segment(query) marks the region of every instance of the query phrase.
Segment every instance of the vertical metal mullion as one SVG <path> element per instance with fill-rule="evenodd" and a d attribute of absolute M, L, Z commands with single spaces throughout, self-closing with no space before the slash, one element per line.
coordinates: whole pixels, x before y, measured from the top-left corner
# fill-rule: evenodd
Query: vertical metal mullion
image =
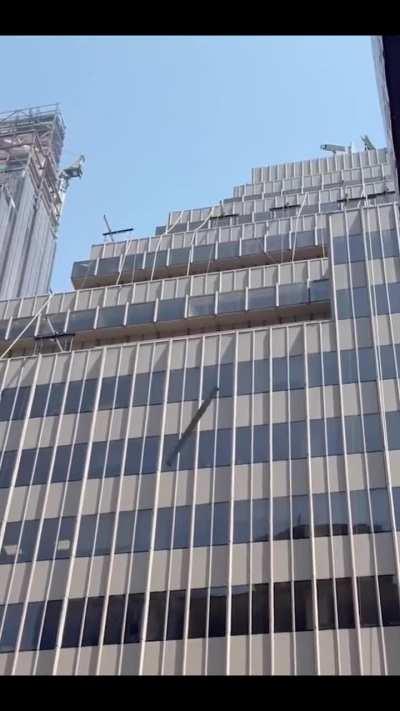
<path fill-rule="evenodd" d="M 292 454 L 291 431 L 291 399 L 289 355 L 289 342 L 288 325 L 285 326 L 285 350 L 286 366 L 287 388 L 287 414 L 288 436 L 288 459 L 287 463 L 288 469 L 289 493 L 290 538 L 289 540 L 290 558 L 290 574 L 292 621 L 292 629 L 291 638 L 293 658 L 293 672 L 296 677 L 297 673 L 297 647 L 295 605 L 295 571 L 294 567 L 295 551 L 295 546 L 293 536 L 293 496 L 292 473 Z M 292 268 L 292 278 L 293 276 L 293 266 Z"/>
<path fill-rule="evenodd" d="M 268 357 L 269 379 L 269 408 L 268 417 L 269 425 L 268 429 L 269 445 L 269 563 L 270 569 L 268 594 L 269 592 L 269 623 L 270 645 L 270 675 L 273 676 L 275 672 L 275 660 L 274 655 L 275 651 L 274 638 L 275 633 L 274 630 L 274 547 L 273 524 L 273 475 L 274 471 L 273 460 L 273 384 L 272 361 L 273 350 L 272 346 L 274 329 L 269 327 L 268 332 Z"/>
<path fill-rule="evenodd" d="M 253 602 L 252 598 L 253 572 L 254 541 L 253 526 L 254 496 L 253 474 L 254 460 L 254 408 L 255 378 L 254 374 L 255 346 L 255 333 L 253 329 L 250 334 L 251 389 L 250 396 L 250 426 L 251 436 L 250 440 L 251 444 L 249 483 L 250 485 L 250 505 L 249 509 L 250 513 L 248 561 L 248 588 L 249 592 L 248 607 L 249 620 L 248 631 L 249 636 L 248 651 L 248 660 L 247 673 L 251 676 L 253 665 L 253 633 L 252 618 Z"/>

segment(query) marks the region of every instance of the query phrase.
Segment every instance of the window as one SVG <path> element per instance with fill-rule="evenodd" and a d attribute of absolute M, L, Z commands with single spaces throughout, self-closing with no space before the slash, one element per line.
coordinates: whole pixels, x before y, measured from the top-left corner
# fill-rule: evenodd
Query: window
<path fill-rule="evenodd" d="M 369 414 L 367 415 L 363 415 L 365 436 L 365 443 L 366 451 L 368 452 L 383 451 L 383 440 L 382 436 L 380 418 L 378 415 Z"/>
<path fill-rule="evenodd" d="M 36 543 L 40 520 L 25 520 L 23 523 L 22 534 L 19 547 L 17 559 L 17 563 L 26 562 L 30 562 L 32 559 Z"/>
<path fill-rule="evenodd" d="M 138 373 L 135 378 L 134 390 L 133 401 L 133 406 L 143 406 L 147 405 L 147 401 L 149 392 L 150 378 L 150 373 Z"/>
<path fill-rule="evenodd" d="M 13 450 L 11 451 L 4 451 L 3 456 L 1 460 L 0 471 L 0 488 L 6 488 L 10 486 L 12 476 L 16 457 L 17 452 Z"/>
<path fill-rule="evenodd" d="M 149 550 L 150 542 L 152 509 L 137 510 L 136 519 L 136 526 L 135 537 L 134 552 L 145 552 Z"/>
<path fill-rule="evenodd" d="M 77 546 L 76 557 L 91 557 L 93 550 L 96 527 L 96 521 L 97 517 L 95 514 L 82 516 Z"/>
<path fill-rule="evenodd" d="M 69 316 L 68 325 L 68 331 L 73 333 L 78 331 L 88 331 L 93 330 L 94 326 L 94 320 L 96 312 L 96 309 L 88 309 L 90 310 L 85 310 L 70 312 Z"/>
<path fill-rule="evenodd" d="M 283 423 L 273 424 L 272 428 L 273 440 L 273 461 L 283 460 L 287 460 L 289 457 L 289 427 L 287 422 Z"/>
<path fill-rule="evenodd" d="M 382 230 L 382 236 L 384 257 L 398 256 L 399 254 L 398 238 L 395 230 Z"/>
<path fill-rule="evenodd" d="M 21 602 L 16 604 L 9 604 L 6 609 L 3 622 L 3 627 L 0 638 L 0 652 L 10 652 L 14 651 L 16 643 L 22 615 L 23 605 Z M 4 614 L 4 605 L 2 611 Z M 1 612 L 0 614 L 0 621 L 1 619 Z"/>
<path fill-rule="evenodd" d="M 308 303 L 309 299 L 307 285 L 299 283 L 300 284 L 291 284 L 279 285 L 278 292 L 279 305 L 292 305 Z"/>
<path fill-rule="evenodd" d="M 96 539 L 95 550 L 94 555 L 110 555 L 112 539 L 115 513 L 106 513 L 99 515 L 98 525 Z"/>
<path fill-rule="evenodd" d="M 290 516 L 289 497 L 274 497 L 273 502 L 273 532 L 274 540 L 289 539 L 290 537 Z"/>
<path fill-rule="evenodd" d="M 213 532 L 212 545 L 225 545 L 228 543 L 229 533 L 229 502 L 222 502 L 220 503 L 214 503 L 213 512 Z"/>
<path fill-rule="evenodd" d="M 85 600 L 82 598 L 77 599 L 69 599 L 68 604 L 63 635 L 62 647 L 75 647 L 79 646 L 79 641 L 84 609 L 84 604 Z"/>
<path fill-rule="evenodd" d="M 350 495 L 351 497 L 352 520 L 353 524 L 353 533 L 371 533 L 371 526 L 369 513 L 367 492 L 364 490 L 359 491 L 352 491 Z"/>
<path fill-rule="evenodd" d="M 208 630 L 208 637 L 216 637 L 225 636 L 226 618 L 226 587 L 215 587 L 210 589 L 209 623 Z"/>
<path fill-rule="evenodd" d="M 62 606 L 62 600 L 50 600 L 47 602 L 39 648 L 39 650 L 45 650 L 54 649 L 56 645 L 57 636 Z"/>
<path fill-rule="evenodd" d="M 207 295 L 205 296 L 200 296 L 190 297 L 189 300 L 188 316 L 192 317 L 204 315 L 210 315 L 214 314 L 215 302 L 215 295 Z"/>
<path fill-rule="evenodd" d="M 96 393 L 97 384 L 97 380 L 89 379 L 84 382 L 83 388 L 82 399 L 80 405 L 79 412 L 92 412 L 94 405 Z"/>
<path fill-rule="evenodd" d="M 121 511 L 119 515 L 117 531 L 115 553 L 127 553 L 131 552 L 133 543 L 134 520 L 135 512 Z"/>
<path fill-rule="evenodd" d="M 171 403 L 174 402 L 181 402 L 183 393 L 183 368 L 178 370 L 171 370 L 169 380 L 168 393 L 167 402 Z"/>
<path fill-rule="evenodd" d="M 170 299 L 160 300 L 158 303 L 158 310 L 157 321 L 169 321 L 183 319 L 185 314 L 185 298 L 176 298 L 174 299 Z"/>
<path fill-rule="evenodd" d="M 97 274 L 104 276 L 113 275 L 118 273 L 120 268 L 120 256 L 115 257 L 99 258 L 98 263 Z"/>
<path fill-rule="evenodd" d="M 400 487 L 394 487 L 392 490 L 393 495 L 393 499 L 395 518 L 396 530 L 400 530 Z"/>
<path fill-rule="evenodd" d="M 269 631 L 269 612 L 268 589 L 268 583 L 264 584 L 256 584 L 252 586 L 252 634 L 267 634 Z"/>
<path fill-rule="evenodd" d="M 149 323 L 152 323 L 154 319 L 154 312 L 155 302 L 148 302 L 146 303 L 137 303 L 128 305 L 127 322 L 128 325 L 137 325 Z"/>
<path fill-rule="evenodd" d="M 198 504 L 195 509 L 194 545 L 196 547 L 209 546 L 211 538 L 211 504 Z"/>
<path fill-rule="evenodd" d="M 397 411 L 393 412 L 387 412 L 386 415 L 387 432 L 388 442 L 388 446 L 390 450 L 395 450 L 400 448 L 400 412 Z"/>
<path fill-rule="evenodd" d="M 212 245 L 201 245 L 193 247 L 192 256 L 192 262 L 203 262 L 207 263 L 215 258 L 215 245 L 211 244 Z"/>
<path fill-rule="evenodd" d="M 122 465 L 122 459 L 124 443 L 124 440 L 111 440 L 109 444 L 106 467 L 105 476 L 108 477 L 113 477 L 121 475 Z"/>
<path fill-rule="evenodd" d="M 189 259 L 190 252 L 190 248 L 177 248 L 173 249 L 170 249 L 169 254 L 169 262 L 168 262 L 170 266 L 177 264 L 181 265 L 182 264 L 186 265 L 188 263 Z"/>
<path fill-rule="evenodd" d="M 290 453 L 292 459 L 301 459 L 307 457 L 307 440 L 306 423 L 302 421 L 297 422 L 290 422 Z"/>
<path fill-rule="evenodd" d="M 254 392 L 256 393 L 269 391 L 269 361 L 263 360 L 255 360 L 254 363 Z"/>
<path fill-rule="evenodd" d="M 98 317 L 96 327 L 101 328 L 120 327 L 124 325 L 125 306 L 111 306 L 109 307 L 104 307 L 99 309 Z"/>
<path fill-rule="evenodd" d="M 264 238 L 258 239 L 241 239 L 241 252 L 242 256 L 249 255 L 255 255 L 264 253 Z"/>
<path fill-rule="evenodd" d="M 141 457 L 142 445 L 142 438 L 132 438 L 128 440 L 126 459 L 125 464 L 125 475 L 129 475 L 138 474 L 140 470 Z"/>
<path fill-rule="evenodd" d="M 251 427 L 240 427 L 236 429 L 235 464 L 238 465 L 251 463 L 252 456 L 252 444 Z"/>
<path fill-rule="evenodd" d="M 237 379 L 237 395 L 250 394 L 252 391 L 252 361 L 246 362 L 238 362 Z"/>
<path fill-rule="evenodd" d="M 249 590 L 248 586 L 238 586 L 232 586 L 231 591 L 232 595 L 231 606 L 231 635 L 249 635 Z"/>
<path fill-rule="evenodd" d="M 149 400 L 149 405 L 158 404 L 162 404 L 164 395 L 165 377 L 165 371 L 153 371 L 151 378 L 151 382 Z"/>
<path fill-rule="evenodd" d="M 116 377 L 104 377 L 102 381 L 100 392 L 99 402 L 98 409 L 102 410 L 113 409 L 115 391 L 116 381 Z"/>
<path fill-rule="evenodd" d="M 293 356 L 289 357 L 289 385 L 290 389 L 300 389 L 304 388 L 305 382 L 305 376 L 304 371 L 305 369 L 304 356 L 301 355 L 297 356 Z"/>
<path fill-rule="evenodd" d="M 325 439 L 325 435 L 324 420 L 310 420 L 310 434 L 311 452 L 311 456 L 314 457 L 325 456 L 326 452 Z"/>
<path fill-rule="evenodd" d="M 269 436 L 268 425 L 256 425 L 253 430 L 253 462 L 269 462 Z"/>
<path fill-rule="evenodd" d="M 338 625 L 339 629 L 345 629 L 354 628 L 354 615 L 353 598 L 351 582 L 350 578 L 340 578 L 335 580 L 336 588 L 336 593 L 338 617 Z"/>
<path fill-rule="evenodd" d="M 389 379 L 396 378 L 396 366 L 394 353 L 392 345 L 380 346 L 380 363 L 382 375 L 382 379 Z"/>
<path fill-rule="evenodd" d="M 349 235 L 348 239 L 350 260 L 351 262 L 364 261 L 365 257 L 364 252 L 364 240 L 363 235 Z"/>
<path fill-rule="evenodd" d="M 360 623 L 361 627 L 373 627 L 379 625 L 378 607 L 377 600 L 375 580 L 374 576 L 366 576 L 357 578 L 358 589 L 359 607 Z"/>
<path fill-rule="evenodd" d="M 269 287 L 265 288 L 249 289 L 248 294 L 248 309 L 251 310 L 266 309 L 275 307 L 276 303 L 276 291 L 275 287 Z"/>
<path fill-rule="evenodd" d="M 326 421 L 327 432 L 328 450 L 328 456 L 343 454 L 343 448 L 342 427 L 340 418 L 328 418 Z"/>
<path fill-rule="evenodd" d="M 158 455 L 159 443 L 159 437 L 155 436 L 149 436 L 144 439 L 143 457 L 142 464 L 142 475 L 149 474 L 156 472 L 157 468 Z"/>
<path fill-rule="evenodd" d="M 150 595 L 147 626 L 147 635 L 146 637 L 147 641 L 159 641 L 163 639 L 164 635 L 164 624 L 166 600 L 166 591 L 160 592 L 152 592 Z"/>
<path fill-rule="evenodd" d="M 234 501 L 234 522 L 233 543 L 245 543 L 250 541 L 250 500 L 246 500 L 242 501 Z"/>
<path fill-rule="evenodd" d="M 232 257 L 239 257 L 239 242 L 235 241 L 233 242 L 222 242 L 218 243 L 218 260 L 228 259 Z"/>
<path fill-rule="evenodd" d="M 21 641 L 20 650 L 25 651 L 36 650 L 39 642 L 40 629 L 43 612 L 44 602 L 34 602 L 28 604 L 25 619 Z"/>
<path fill-rule="evenodd" d="M 50 335 L 58 333 L 64 333 L 65 327 L 66 313 L 51 313 L 49 314 L 42 314 L 40 318 L 39 328 L 38 331 L 38 335 Z"/>
<path fill-rule="evenodd" d="M 265 499 L 257 499 L 253 501 L 253 541 L 257 542 L 260 541 L 269 541 L 269 500 Z"/>
<path fill-rule="evenodd" d="M 44 416 L 46 408 L 47 398 L 48 393 L 49 389 L 49 385 L 40 385 L 36 386 L 33 400 L 30 413 L 30 418 L 40 417 Z"/>
<path fill-rule="evenodd" d="M 168 253 L 167 250 L 160 250 L 156 252 L 149 252 L 145 253 L 145 269 L 156 269 L 165 266 L 167 262 L 167 257 Z"/>
<path fill-rule="evenodd" d="M 293 539 L 297 539 L 308 538 L 310 534 L 309 532 L 310 528 L 309 521 L 309 503 L 307 495 L 301 496 L 292 496 L 292 533 Z"/>
<path fill-rule="evenodd" d="M 82 642 L 82 646 L 96 646 L 99 641 L 100 628 L 101 620 L 104 598 L 100 596 L 98 597 L 91 597 L 87 599 L 87 603 L 85 619 L 83 630 Z"/>
<path fill-rule="evenodd" d="M 218 292 L 218 313 L 231 313 L 245 310 L 245 292 Z"/>
<path fill-rule="evenodd" d="M 325 492 L 320 494 L 314 494 L 313 497 L 314 529 L 314 535 L 317 537 L 330 536 L 329 519 L 328 496 Z"/>
<path fill-rule="evenodd" d="M 328 280 L 316 280 L 310 282 L 310 302 L 323 301 L 330 301 L 330 284 Z"/>
<path fill-rule="evenodd" d="M 321 579 L 317 581 L 317 591 L 318 613 L 318 626 L 320 630 L 335 629 L 334 601 L 333 594 L 333 581 L 330 579 Z"/>
<path fill-rule="evenodd" d="M 354 350 L 343 350 L 340 355 L 341 357 L 342 381 L 344 384 L 349 383 L 353 383 L 358 381 L 357 370 L 357 363 L 356 354 Z"/>
<path fill-rule="evenodd" d="M 123 273 L 128 272 L 134 273 L 132 272 L 143 269 L 143 257 L 144 257 L 143 253 L 135 253 L 137 254 L 124 255 L 121 266 L 121 270 Z"/>
<path fill-rule="evenodd" d="M 169 594 L 167 629 L 166 640 L 175 640 L 183 638 L 186 590 L 172 590 Z"/>
<path fill-rule="evenodd" d="M 330 494 L 332 519 L 332 535 L 348 535 L 348 518 L 346 498 L 344 492 L 334 492 Z"/>
<path fill-rule="evenodd" d="M 64 413 L 67 414 L 78 413 L 79 409 L 82 386 L 83 385 L 82 381 L 71 381 L 68 386 L 67 395 L 64 409 Z"/>
<path fill-rule="evenodd" d="M 29 486 L 33 477 L 36 452 L 34 449 L 22 450 L 18 471 L 16 485 L 19 486 Z"/>
<path fill-rule="evenodd" d="M 128 600 L 127 614 L 126 621 L 124 639 L 125 644 L 140 642 L 140 635 L 141 631 L 144 596 L 143 592 L 137 594 L 130 594 Z"/>
<path fill-rule="evenodd" d="M 92 448 L 89 467 L 88 478 L 102 478 L 105 463 L 107 444 L 106 442 L 93 442 Z"/>
<path fill-rule="evenodd" d="M 0 563 L 3 564 L 13 563 L 18 553 L 18 543 L 22 524 L 21 520 L 16 522 L 9 522 L 6 526 L 0 556 Z"/>
<path fill-rule="evenodd" d="M 274 583 L 274 632 L 292 632 L 292 606 L 291 583 L 289 582 Z"/>
<path fill-rule="evenodd" d="M 110 595 L 108 599 L 108 604 L 104 638 L 104 644 L 121 644 L 122 633 L 124 613 L 125 599 L 125 595 Z"/>
<path fill-rule="evenodd" d="M 288 386 L 288 362 L 286 356 L 281 358 L 274 358 L 272 362 L 272 377 L 273 391 L 287 390 Z"/>
<path fill-rule="evenodd" d="M 160 508 L 157 512 L 157 519 L 155 543 L 155 550 L 165 550 L 169 549 L 171 544 L 172 522 L 172 515 L 173 511 L 172 508 Z"/>
<path fill-rule="evenodd" d="M 174 535 L 173 546 L 176 549 L 189 547 L 190 539 L 191 506 L 181 506 L 176 508 L 175 513 Z"/>
<path fill-rule="evenodd" d="M 190 593 L 189 623 L 188 638 L 202 638 L 206 636 L 207 603 L 207 588 L 202 589 L 192 589 Z"/>
<path fill-rule="evenodd" d="M 130 406 L 131 395 L 132 379 L 132 375 L 124 375 L 118 377 L 117 383 L 117 387 L 116 398 L 114 406 L 116 408 L 126 408 Z"/>
<path fill-rule="evenodd" d="M 399 593 L 395 575 L 382 575 L 378 577 L 379 591 L 383 626 L 396 626 L 400 625 L 400 616 Z"/>
<path fill-rule="evenodd" d="M 56 416 L 60 414 L 62 409 L 62 405 L 65 389 L 66 383 L 53 383 L 50 387 L 50 392 L 47 405 L 46 416 Z"/>
<path fill-rule="evenodd" d="M 295 627 L 296 631 L 308 631 L 313 629 L 313 617 L 312 594 L 311 580 L 301 581 L 295 580 L 294 583 L 295 611 Z"/>

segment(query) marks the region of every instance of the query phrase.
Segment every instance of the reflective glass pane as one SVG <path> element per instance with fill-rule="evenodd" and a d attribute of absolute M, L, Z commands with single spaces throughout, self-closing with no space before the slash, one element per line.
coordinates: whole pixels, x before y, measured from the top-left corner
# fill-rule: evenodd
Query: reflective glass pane
<path fill-rule="evenodd" d="M 184 318 L 185 306 L 185 298 L 177 298 L 175 299 L 170 299 L 160 300 L 158 303 L 158 314 L 157 319 L 160 321 L 165 321 L 178 320 Z"/>
<path fill-rule="evenodd" d="M 269 539 L 269 500 L 265 499 L 257 499 L 253 501 L 253 541 L 257 542 L 268 541 Z"/>
<path fill-rule="evenodd" d="M 82 646 L 96 646 L 99 640 L 100 628 L 104 598 L 100 596 L 98 597 L 89 597 L 87 600 L 87 604 L 82 639 Z"/>
<path fill-rule="evenodd" d="M 188 316 L 192 317 L 204 315 L 214 314 L 214 307 L 215 299 L 214 295 L 208 295 L 204 296 L 189 297 Z"/>
<path fill-rule="evenodd" d="M 335 628 L 335 623 L 333 589 L 333 582 L 330 578 L 325 580 L 321 579 L 317 581 L 317 590 L 318 612 L 318 626 L 320 630 L 333 629 Z"/>
<path fill-rule="evenodd" d="M 231 635 L 249 635 L 249 590 L 248 586 L 237 586 L 233 585 L 231 589 L 232 598 L 231 601 Z"/>
<path fill-rule="evenodd" d="M 399 593 L 395 575 L 380 575 L 378 577 L 380 601 L 382 617 L 382 622 L 384 626 L 400 626 L 400 616 Z"/>
<path fill-rule="evenodd" d="M 229 503 L 225 502 L 221 502 L 219 503 L 214 503 L 213 516 L 213 530 L 212 545 L 225 545 L 228 543 L 229 533 Z"/>
<path fill-rule="evenodd" d="M 209 624 L 208 633 L 209 637 L 216 637 L 225 636 L 226 618 L 226 587 L 212 587 L 210 590 L 209 615 Z"/>
<path fill-rule="evenodd" d="M 124 613 L 125 597 L 124 595 L 110 595 L 108 599 L 108 604 L 104 638 L 104 644 L 121 644 L 123 621 Z"/>
<path fill-rule="evenodd" d="M 206 636 L 207 603 L 207 588 L 201 589 L 192 589 L 190 593 L 189 623 L 188 638 L 202 638 Z"/>
<path fill-rule="evenodd" d="M 266 288 L 249 289 L 248 294 L 248 310 L 272 308 L 275 307 L 276 301 L 276 292 L 275 287 L 264 287 Z"/>
<path fill-rule="evenodd" d="M 292 602 L 291 583 L 289 582 L 274 583 L 274 632 L 292 632 Z"/>
<path fill-rule="evenodd" d="M 308 631 L 313 629 L 313 616 L 312 593 L 311 580 L 301 581 L 295 580 L 294 583 L 295 609 L 295 627 L 296 631 Z"/>
<path fill-rule="evenodd" d="M 186 590 L 172 590 L 169 594 L 168 609 L 167 630 L 166 639 L 169 640 L 183 639 Z"/>
<path fill-rule="evenodd" d="M 142 303 L 130 304 L 128 308 L 127 319 L 127 324 L 130 325 L 152 323 L 154 319 L 154 310 L 155 302 L 148 302 Z"/>
<path fill-rule="evenodd" d="M 263 584 L 256 584 L 252 586 L 252 628 L 251 630 L 252 634 L 267 634 L 269 631 L 269 611 L 268 588 L 268 583 Z"/>
<path fill-rule="evenodd" d="M 338 616 L 338 625 L 339 629 L 348 629 L 354 627 L 354 615 L 353 596 L 351 582 L 350 578 L 343 578 L 335 580 L 336 588 L 336 593 Z"/>
<path fill-rule="evenodd" d="M 136 594 L 130 594 L 128 600 L 127 614 L 126 621 L 124 639 L 124 644 L 135 643 L 140 641 L 141 628 L 142 624 L 142 616 L 144 600 L 144 593 L 138 593 Z"/>
<path fill-rule="evenodd" d="M 361 627 L 375 627 L 379 625 L 378 606 L 377 600 L 375 580 L 373 576 L 357 577 L 358 595 L 359 607 L 360 623 Z"/>
<path fill-rule="evenodd" d="M 112 306 L 108 307 L 104 307 L 99 309 L 97 321 L 97 328 L 105 328 L 122 326 L 124 321 L 125 310 L 125 306 Z"/>
<path fill-rule="evenodd" d="M 164 635 L 165 608 L 166 606 L 166 594 L 165 590 L 160 592 L 151 592 L 150 595 L 147 625 L 147 635 L 146 637 L 147 641 L 159 641 L 163 639 Z"/>
<path fill-rule="evenodd" d="M 308 289 L 306 284 L 298 283 L 300 284 L 289 284 L 279 285 L 278 290 L 278 302 L 280 306 L 285 305 L 292 305 L 299 304 L 308 303 L 309 299 L 308 293 Z"/>
<path fill-rule="evenodd" d="M 96 309 L 89 309 L 80 311 L 70 312 L 69 316 L 68 325 L 68 331 L 71 332 L 88 331 L 93 329 L 94 325 L 94 320 L 96 312 Z"/>

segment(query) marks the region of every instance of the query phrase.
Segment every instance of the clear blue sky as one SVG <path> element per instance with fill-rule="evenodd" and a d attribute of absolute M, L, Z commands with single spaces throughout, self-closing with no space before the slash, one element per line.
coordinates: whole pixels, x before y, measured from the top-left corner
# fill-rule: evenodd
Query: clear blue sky
<path fill-rule="evenodd" d="M 0 49 L 0 66 L 8 68 L 2 72 L 0 110 L 60 102 L 67 129 L 63 164 L 72 162 L 81 152 L 87 157 L 84 177 L 71 183 L 59 232 L 59 242 L 52 287 L 56 291 L 72 289 L 69 277 L 73 261 L 87 258 L 91 243 L 102 242 L 104 212 L 114 230 L 134 225 L 136 236 L 150 236 L 158 224 L 164 224 L 170 210 L 206 206 L 232 194 L 233 185 L 250 181 L 251 167 L 322 156 L 319 145 L 326 142 L 360 145 L 360 134 L 367 133 L 378 148 L 385 145 L 369 37 L 294 36 L 236 37 L 179 36 L 83 37 L 2 37 Z"/>

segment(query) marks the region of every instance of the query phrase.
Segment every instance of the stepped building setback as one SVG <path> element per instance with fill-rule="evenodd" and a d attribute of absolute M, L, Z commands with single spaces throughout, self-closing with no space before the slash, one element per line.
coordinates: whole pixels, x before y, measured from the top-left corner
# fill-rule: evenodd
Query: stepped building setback
<path fill-rule="evenodd" d="M 0 311 L 0 674 L 219 675 L 400 674 L 399 534 L 400 526 L 400 277 L 398 204 L 387 150 L 376 149 L 253 169 L 251 183 L 234 187 L 233 196 L 212 207 L 173 212 L 153 237 L 94 245 L 87 260 L 73 263 L 71 292 L 2 300 Z"/>

